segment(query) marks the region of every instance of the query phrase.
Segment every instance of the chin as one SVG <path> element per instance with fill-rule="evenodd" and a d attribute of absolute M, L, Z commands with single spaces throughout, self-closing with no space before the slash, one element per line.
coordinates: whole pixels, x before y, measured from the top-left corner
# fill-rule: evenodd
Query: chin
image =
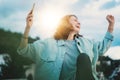
<path fill-rule="evenodd" d="M 79 30 L 78 28 L 74 30 L 75 33 L 79 33 L 80 32 L 80 28 Z"/>
<path fill-rule="evenodd" d="M 79 34 L 79 31 L 76 31 L 77 34 Z"/>
<path fill-rule="evenodd" d="M 79 33 L 80 31 L 80 29 L 75 32 Z"/>

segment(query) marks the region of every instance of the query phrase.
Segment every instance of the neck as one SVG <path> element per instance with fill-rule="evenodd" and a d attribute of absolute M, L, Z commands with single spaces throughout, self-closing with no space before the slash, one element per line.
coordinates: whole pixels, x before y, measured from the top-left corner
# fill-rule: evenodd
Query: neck
<path fill-rule="evenodd" d="M 73 40 L 74 39 L 74 35 L 77 33 L 74 32 L 70 32 L 70 34 L 68 36 L 67 40 Z"/>

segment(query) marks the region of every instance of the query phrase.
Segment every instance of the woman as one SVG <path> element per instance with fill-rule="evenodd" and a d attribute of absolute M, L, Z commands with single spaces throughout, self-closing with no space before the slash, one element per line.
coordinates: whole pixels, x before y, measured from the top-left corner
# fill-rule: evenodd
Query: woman
<path fill-rule="evenodd" d="M 103 55 L 108 49 L 109 48 L 112 41 L 113 41 L 113 37 L 111 33 L 113 32 L 114 24 L 114 17 L 111 15 L 107 15 L 107 17 L 106 18 L 109 23 L 108 29 L 106 34 L 102 42 L 95 42 L 87 39 L 78 34 L 80 30 L 81 27 L 79 22 L 76 16 L 74 15 L 67 15 L 61 19 L 61 21 L 57 29 L 55 35 L 54 33 L 54 38 L 50 38 L 48 39 L 35 41 L 34 43 L 30 44 L 28 44 L 28 35 L 32 25 L 33 21 L 33 8 L 28 15 L 26 22 L 26 26 L 25 31 L 22 37 L 20 45 L 18 49 L 18 53 L 23 56 L 28 57 L 33 60 L 36 64 L 35 73 L 35 80 L 82 80 L 98 80 L 98 78 L 96 76 L 96 64 L 99 55 Z M 87 77 L 89 78 L 84 78 Z"/>

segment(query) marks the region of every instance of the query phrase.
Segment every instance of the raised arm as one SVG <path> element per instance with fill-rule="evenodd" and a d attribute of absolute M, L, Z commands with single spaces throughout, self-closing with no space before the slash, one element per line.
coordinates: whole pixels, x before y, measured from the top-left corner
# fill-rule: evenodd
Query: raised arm
<path fill-rule="evenodd" d="M 25 48 L 27 46 L 28 42 L 28 38 L 31 27 L 33 23 L 33 12 L 35 4 L 33 4 L 33 6 L 26 19 L 26 27 L 23 35 L 21 40 L 19 48 Z"/>
<path fill-rule="evenodd" d="M 108 28 L 108 32 L 112 33 L 114 29 L 114 27 L 115 21 L 114 16 L 111 15 L 107 15 L 106 18 L 109 24 Z"/>
<path fill-rule="evenodd" d="M 107 15 L 106 18 L 108 22 L 109 23 L 107 32 L 103 40 L 99 42 L 95 42 L 94 45 L 94 50 L 98 50 L 96 51 L 100 54 L 98 55 L 103 55 L 110 47 L 113 40 L 113 35 L 111 34 L 113 31 L 115 22 L 114 18 L 115 17 L 111 15 Z"/>

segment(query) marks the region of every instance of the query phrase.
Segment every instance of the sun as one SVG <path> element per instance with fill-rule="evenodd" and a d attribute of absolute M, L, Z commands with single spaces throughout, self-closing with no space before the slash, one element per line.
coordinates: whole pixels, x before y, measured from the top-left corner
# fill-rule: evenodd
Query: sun
<path fill-rule="evenodd" d="M 41 17 L 41 23 L 42 27 L 47 27 L 45 28 L 52 30 L 50 29 L 55 29 L 57 26 L 60 20 L 61 16 L 62 15 L 58 12 L 60 11 L 57 11 L 48 9 L 43 11 L 42 10 Z"/>
<path fill-rule="evenodd" d="M 57 8 L 52 9 L 47 7 L 48 8 L 45 8 L 40 11 L 38 9 L 38 12 L 36 12 L 35 17 L 35 21 L 34 26 L 36 26 L 36 32 L 38 32 L 42 38 L 46 38 L 52 36 L 54 35 L 52 34 L 54 34 L 59 23 L 59 22 L 64 15 L 66 13 L 64 11 L 56 9 Z"/>

